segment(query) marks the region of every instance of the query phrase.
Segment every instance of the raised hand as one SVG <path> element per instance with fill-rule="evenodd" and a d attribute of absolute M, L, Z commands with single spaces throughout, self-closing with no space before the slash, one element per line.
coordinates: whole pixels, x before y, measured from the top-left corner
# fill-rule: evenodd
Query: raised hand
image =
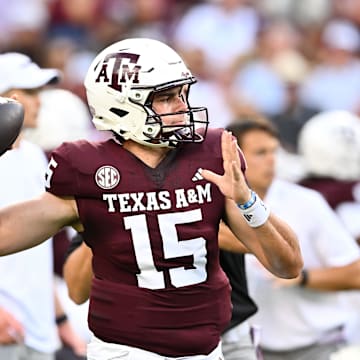
<path fill-rule="evenodd" d="M 237 203 L 246 203 L 250 198 L 250 190 L 245 180 L 244 174 L 241 169 L 241 164 L 239 154 L 239 149 L 236 140 L 229 131 L 224 131 L 221 140 L 224 174 L 222 175 L 217 174 L 209 170 L 203 169 L 201 175 L 207 180 L 212 182 L 217 185 L 225 197 L 232 199 Z"/>

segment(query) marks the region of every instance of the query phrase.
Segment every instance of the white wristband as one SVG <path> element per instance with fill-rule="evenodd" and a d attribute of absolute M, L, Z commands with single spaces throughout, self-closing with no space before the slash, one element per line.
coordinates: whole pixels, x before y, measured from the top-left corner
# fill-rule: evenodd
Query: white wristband
<path fill-rule="evenodd" d="M 240 211 L 249 225 L 250 226 L 255 228 L 260 226 L 264 224 L 267 220 L 270 214 L 270 210 L 263 202 L 258 196 L 255 192 L 252 192 L 252 196 L 255 196 L 255 200 L 253 202 L 251 206 L 244 209 L 244 206 L 239 204 L 237 205 Z"/>

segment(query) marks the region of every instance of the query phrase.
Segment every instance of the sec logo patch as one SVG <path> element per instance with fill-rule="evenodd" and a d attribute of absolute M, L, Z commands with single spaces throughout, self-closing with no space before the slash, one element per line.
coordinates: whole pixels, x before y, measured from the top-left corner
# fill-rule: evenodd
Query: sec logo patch
<path fill-rule="evenodd" d="M 120 174 L 118 170 L 112 166 L 108 165 L 107 165 L 100 167 L 96 172 L 95 177 L 95 181 L 98 186 L 103 189 L 112 189 L 117 186 L 120 180 Z"/>

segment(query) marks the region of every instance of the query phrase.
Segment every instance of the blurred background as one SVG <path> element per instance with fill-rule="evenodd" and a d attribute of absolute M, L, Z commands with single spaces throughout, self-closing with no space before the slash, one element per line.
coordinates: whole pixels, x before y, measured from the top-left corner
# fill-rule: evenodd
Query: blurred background
<path fill-rule="evenodd" d="M 199 81 L 192 89 L 190 96 L 192 106 L 205 106 L 209 108 L 210 127 L 224 127 L 233 122 L 259 113 L 269 119 L 278 129 L 281 143 L 281 150 L 277 166 L 278 176 L 296 183 L 307 175 L 306 150 L 299 145 L 299 136 L 308 120 L 319 113 L 337 110 L 347 111 L 357 117 L 360 113 L 360 0 L 109 0 L 0 0 L 0 53 L 16 51 L 27 54 L 42 67 L 58 68 L 64 75 L 56 90 L 43 90 L 38 129 L 26 131 L 28 139 L 37 143 L 46 151 L 50 151 L 64 141 L 85 137 L 94 139 L 101 137 L 93 128 L 87 107 L 83 82 L 88 67 L 96 54 L 110 44 L 128 37 L 149 37 L 164 41 L 175 48 L 183 57 Z M 355 165 L 341 162 L 331 177 L 352 186 L 353 196 L 351 200 L 356 206 L 344 216 L 354 237 L 360 239 L 359 225 L 352 232 L 351 225 L 360 224 L 360 177 L 343 178 L 341 168 Z M 354 343 L 360 344 L 360 318 L 351 314 L 357 313 L 360 306 L 360 296 L 357 289 L 349 315 L 354 319 L 349 337 Z M 321 127 L 310 143 L 303 142 L 313 157 L 318 151 L 311 148 L 314 143 L 323 143 Z M 355 162 L 360 165 L 360 139 L 351 139 L 355 145 L 351 151 L 356 153 Z M 336 147 L 336 143 L 327 142 L 325 146 Z M 61 260 L 58 260 L 58 273 L 61 273 Z M 64 302 L 69 313 L 71 306 Z M 74 321 L 85 325 L 85 320 Z M 66 289 L 63 289 L 66 302 Z"/>
<path fill-rule="evenodd" d="M 88 66 L 96 53 L 113 42 L 128 37 L 149 37 L 165 41 L 176 48 L 186 60 L 193 73 L 200 80 L 191 95 L 193 105 L 206 105 L 209 109 L 211 127 L 222 127 L 247 113 L 260 112 L 272 120 L 279 129 L 282 144 L 292 165 L 280 174 L 295 181 L 302 174 L 301 162 L 294 162 L 292 155 L 298 155 L 298 134 L 304 123 L 317 112 L 336 109 L 348 110 L 356 114 L 360 113 L 360 64 L 359 60 L 360 38 L 360 0 L 218 0 L 62 0 L 0 0 L 0 52 L 15 51 L 25 53 L 42 66 L 58 68 L 62 71 L 63 77 L 59 87 L 70 91 L 85 100 L 83 81 Z"/>

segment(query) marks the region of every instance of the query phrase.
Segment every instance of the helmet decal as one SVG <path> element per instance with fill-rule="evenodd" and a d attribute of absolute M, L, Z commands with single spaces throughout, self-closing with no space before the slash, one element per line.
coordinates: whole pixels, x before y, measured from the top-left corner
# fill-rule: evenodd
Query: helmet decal
<path fill-rule="evenodd" d="M 139 82 L 139 72 L 142 66 L 135 65 L 131 71 L 128 64 L 123 64 L 123 59 L 129 59 L 129 63 L 136 64 L 138 60 L 140 55 L 128 53 L 113 53 L 106 56 L 103 61 L 99 72 L 95 80 L 97 82 L 103 81 L 108 84 L 112 88 L 118 91 L 122 92 L 122 87 L 121 83 L 126 83 L 130 81 L 135 84 Z M 119 77 L 120 72 L 121 74 L 120 80 Z M 109 75 L 110 72 L 111 78 Z"/>

